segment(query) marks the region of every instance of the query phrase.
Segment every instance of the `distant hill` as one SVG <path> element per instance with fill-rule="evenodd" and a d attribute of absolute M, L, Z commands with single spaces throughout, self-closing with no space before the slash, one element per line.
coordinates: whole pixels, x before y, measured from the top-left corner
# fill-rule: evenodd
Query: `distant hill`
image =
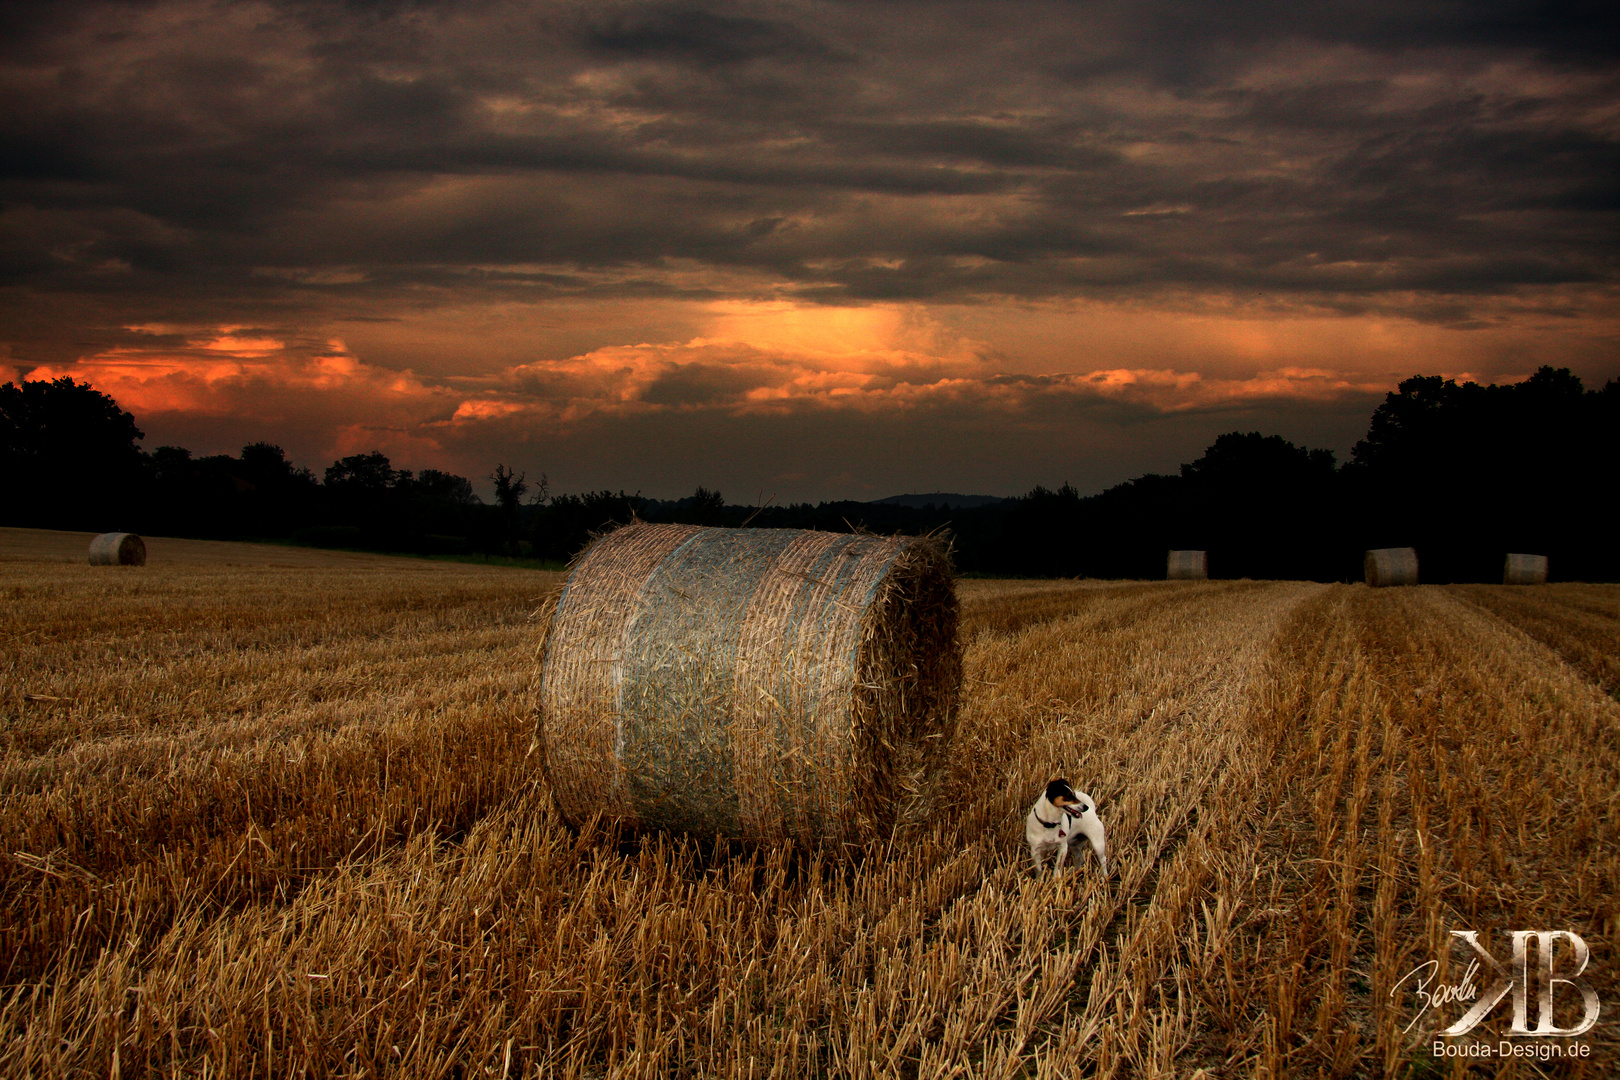
<path fill-rule="evenodd" d="M 968 495 L 953 493 L 936 492 L 927 494 L 905 494 L 892 496 L 872 501 L 876 505 L 889 505 L 917 509 L 921 509 L 929 505 L 941 508 L 973 509 L 1009 501 L 1007 498 L 984 495 Z"/>

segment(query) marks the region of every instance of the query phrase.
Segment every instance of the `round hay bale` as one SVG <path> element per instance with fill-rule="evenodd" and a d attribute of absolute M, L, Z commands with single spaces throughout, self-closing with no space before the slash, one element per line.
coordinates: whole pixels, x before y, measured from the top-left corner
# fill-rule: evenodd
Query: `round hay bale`
<path fill-rule="evenodd" d="M 1168 552 L 1167 573 L 1167 580 L 1204 580 L 1208 579 L 1207 562 L 1207 552 L 1200 550 L 1172 550 Z"/>
<path fill-rule="evenodd" d="M 1524 585 L 1545 584 L 1548 576 L 1548 558 L 1543 555 L 1508 553 L 1505 559 L 1503 583 L 1510 585 Z"/>
<path fill-rule="evenodd" d="M 93 538 L 89 548 L 89 564 L 94 565 L 119 565 L 140 566 L 146 563 L 147 556 L 146 547 L 141 537 L 131 533 L 103 533 Z"/>
<path fill-rule="evenodd" d="M 1418 584 L 1418 562 L 1416 550 L 1412 547 L 1372 549 L 1365 552 L 1364 569 L 1366 583 L 1373 587 L 1412 585 Z"/>
<path fill-rule="evenodd" d="M 598 812 L 624 825 L 738 839 L 855 842 L 886 834 L 896 820 L 922 808 L 954 727 L 961 672 L 956 599 L 947 552 L 934 540 L 775 529 L 745 530 L 637 523 L 598 538 L 577 560 L 555 605 L 541 660 L 539 743 L 557 807 L 576 826 Z"/>

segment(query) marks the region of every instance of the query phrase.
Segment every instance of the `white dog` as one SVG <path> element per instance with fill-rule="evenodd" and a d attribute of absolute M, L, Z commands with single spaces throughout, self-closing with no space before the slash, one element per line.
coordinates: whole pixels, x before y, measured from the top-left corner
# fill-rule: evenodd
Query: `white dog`
<path fill-rule="evenodd" d="M 1077 837 L 1084 836 L 1097 856 L 1103 873 L 1107 873 L 1105 830 L 1096 812 L 1095 801 L 1085 792 L 1076 793 L 1065 778 L 1057 778 L 1050 781 L 1026 819 L 1026 836 L 1037 873 L 1041 871 L 1046 854 L 1056 853 L 1053 869 L 1054 876 L 1059 872 L 1069 854 L 1069 847 Z"/>

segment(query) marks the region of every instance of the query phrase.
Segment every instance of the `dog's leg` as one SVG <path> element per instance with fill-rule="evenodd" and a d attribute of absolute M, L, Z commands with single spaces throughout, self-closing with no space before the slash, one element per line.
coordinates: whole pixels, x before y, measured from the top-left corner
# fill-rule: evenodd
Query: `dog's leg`
<path fill-rule="evenodd" d="M 1053 876 L 1055 877 L 1059 875 L 1068 855 L 1069 845 L 1060 842 L 1057 847 L 1057 851 L 1054 863 Z"/>
<path fill-rule="evenodd" d="M 1100 822 L 1093 825 L 1088 822 L 1083 825 L 1081 831 L 1086 837 L 1100 865 L 1101 872 L 1105 877 L 1108 872 L 1108 862 L 1106 852 L 1105 832 Z"/>

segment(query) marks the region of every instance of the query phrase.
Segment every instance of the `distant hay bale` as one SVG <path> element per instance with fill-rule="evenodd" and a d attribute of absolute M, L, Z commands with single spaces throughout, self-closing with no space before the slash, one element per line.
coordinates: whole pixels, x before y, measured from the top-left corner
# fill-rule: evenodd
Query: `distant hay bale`
<path fill-rule="evenodd" d="M 1207 552 L 1200 550 L 1172 550 L 1168 552 L 1167 580 L 1204 580 L 1208 579 L 1207 562 Z"/>
<path fill-rule="evenodd" d="M 147 556 L 146 547 L 141 537 L 131 533 L 104 533 L 93 538 L 89 548 L 89 564 L 94 565 L 121 565 L 140 566 L 146 563 Z"/>
<path fill-rule="evenodd" d="M 1504 584 L 1513 585 L 1524 585 L 1545 584 L 1548 576 L 1548 558 L 1542 555 L 1510 553 L 1506 555 L 1504 570 Z"/>
<path fill-rule="evenodd" d="M 1412 547 L 1372 549 L 1365 552 L 1364 569 L 1366 584 L 1375 587 L 1413 585 L 1418 584 L 1418 562 L 1416 550 Z"/>
<path fill-rule="evenodd" d="M 953 731 L 961 671 L 956 599 L 947 552 L 934 540 L 777 529 L 744 530 L 636 523 L 597 539 L 576 562 L 555 606 L 541 661 L 539 740 L 556 805 L 576 825 L 598 812 L 626 825 L 738 839 L 854 842 L 883 834 L 925 796 Z"/>

